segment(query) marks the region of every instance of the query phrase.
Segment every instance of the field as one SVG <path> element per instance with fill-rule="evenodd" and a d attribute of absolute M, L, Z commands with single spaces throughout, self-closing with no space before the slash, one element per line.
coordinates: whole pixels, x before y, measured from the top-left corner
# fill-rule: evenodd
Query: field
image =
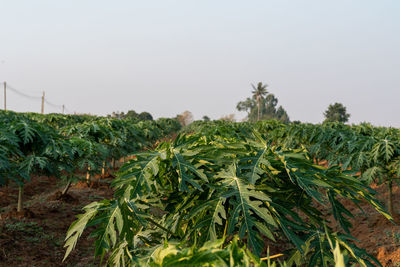
<path fill-rule="evenodd" d="M 93 240 L 87 238 L 89 234 L 84 234 L 76 250 L 65 263 L 61 263 L 65 250 L 63 246 L 66 231 L 71 223 L 75 220 L 75 216 L 80 213 L 83 206 L 93 201 L 112 197 L 112 192 L 107 183 L 111 181 L 111 177 L 106 178 L 102 186 L 87 187 L 84 183 L 72 187 L 69 194 L 74 199 L 60 200 L 53 200 L 52 196 L 63 188 L 57 186 L 57 179 L 49 177 L 35 177 L 26 189 L 27 207 L 34 215 L 30 218 L 2 219 L 0 227 L 2 231 L 0 237 L 0 246 L 2 250 L 0 254 L 1 266 L 96 266 L 97 260 L 93 258 Z M 396 262 L 400 262 L 400 227 L 389 222 L 379 214 L 365 206 L 364 208 L 366 215 L 359 212 L 358 208 L 353 206 L 349 209 L 355 214 L 360 214 L 354 222 L 354 227 L 351 232 L 359 240 L 358 245 L 376 257 L 385 266 L 395 266 Z M 2 216 L 16 206 L 14 204 L 17 188 L 0 189 Z M 400 206 L 400 188 L 396 187 L 394 191 L 395 204 Z M 380 198 L 385 199 L 385 189 L 381 186 L 375 188 L 382 194 Z M 45 191 L 39 190 L 46 187 Z"/>
<path fill-rule="evenodd" d="M 0 177 L 3 185 L 0 189 L 0 259 L 8 266 L 84 266 L 103 264 L 114 266 L 255 266 L 348 266 L 355 264 L 363 266 L 398 266 L 400 262 L 400 229 L 396 224 L 399 220 L 399 189 L 396 183 L 400 173 L 400 134 L 398 129 L 373 127 L 367 124 L 354 126 L 332 123 L 320 125 L 287 123 L 264 121 L 255 123 L 195 122 L 181 130 L 176 121 L 166 119 L 144 122 L 100 118 L 74 117 L 7 113 L 2 115 L 2 128 Z"/>
<path fill-rule="evenodd" d="M 83 206 L 93 201 L 112 197 L 112 192 L 106 182 L 111 182 L 111 177 L 105 179 L 104 185 L 99 187 L 87 187 L 84 183 L 71 188 L 70 195 L 74 198 L 70 200 L 47 200 L 63 188 L 57 186 L 57 178 L 36 177 L 26 190 L 28 203 L 33 203 L 26 206 L 33 212 L 33 217 L 27 218 L 2 219 L 0 227 L 2 231 L 0 237 L 0 245 L 2 249 L 0 256 L 1 266 L 97 266 L 98 260 L 93 258 L 93 240 L 87 239 L 88 234 L 84 234 L 76 250 L 65 263 L 61 263 L 65 250 L 63 246 L 66 231 L 71 223 L 75 220 L 75 216 L 80 213 Z M 364 206 L 366 215 L 359 212 L 358 208 L 354 206 L 349 209 L 355 214 L 360 214 L 354 222 L 354 227 L 351 232 L 361 242 L 356 242 L 360 247 L 365 248 L 368 252 L 377 257 L 383 266 L 395 266 L 396 262 L 400 262 L 400 227 L 389 222 L 379 214 Z M 10 203 L 15 202 L 17 187 L 13 190 L 7 189 L 0 189 L 2 215 L 16 206 Z M 395 204 L 400 206 L 400 188 L 396 187 L 394 193 Z M 376 188 L 382 194 L 380 198 L 384 201 L 385 197 L 385 189 L 381 186 Z M 18 225 L 18 227 L 12 227 L 12 230 L 5 227 L 7 225 Z M 46 187 L 45 191 L 38 190 Z"/>

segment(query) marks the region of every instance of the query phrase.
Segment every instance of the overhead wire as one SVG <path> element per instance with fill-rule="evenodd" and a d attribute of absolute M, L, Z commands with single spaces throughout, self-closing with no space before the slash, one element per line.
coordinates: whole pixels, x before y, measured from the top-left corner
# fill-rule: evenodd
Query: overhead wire
<path fill-rule="evenodd" d="M 15 93 L 19 95 L 28 99 L 35 100 L 40 100 L 44 97 L 43 96 L 33 96 L 20 91 L 21 90 L 17 90 L 15 87 L 11 86 L 7 83 L 6 84 L 6 88 Z M 70 111 L 64 106 L 66 105 L 61 105 L 55 104 L 49 101 L 45 98 L 44 98 L 44 102 L 48 105 L 54 108 L 60 109 L 64 108 L 64 112 L 70 113 Z"/>
<path fill-rule="evenodd" d="M 46 97 L 44 101 L 44 102 L 50 106 L 57 108 L 62 108 L 63 105 L 59 105 L 55 104 L 52 103 L 47 100 L 46 101 Z"/>
<path fill-rule="evenodd" d="M 11 86 L 7 83 L 6 86 L 7 89 L 9 89 L 15 93 L 23 97 L 31 99 L 39 99 L 39 100 L 43 97 L 32 96 L 24 93 L 18 90 Z"/>

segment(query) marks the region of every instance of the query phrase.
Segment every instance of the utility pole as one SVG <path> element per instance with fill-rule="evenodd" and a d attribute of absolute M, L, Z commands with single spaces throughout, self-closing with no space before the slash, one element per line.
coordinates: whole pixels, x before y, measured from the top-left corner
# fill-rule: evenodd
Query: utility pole
<path fill-rule="evenodd" d="M 41 114 L 44 114 L 44 106 L 45 96 L 45 92 L 43 91 L 42 101 L 41 110 Z"/>
<path fill-rule="evenodd" d="M 62 114 L 64 114 L 65 106 L 66 105 L 62 105 Z"/>
<path fill-rule="evenodd" d="M 4 110 L 6 111 L 7 110 L 6 103 L 6 90 L 7 86 L 5 81 L 4 83 Z"/>

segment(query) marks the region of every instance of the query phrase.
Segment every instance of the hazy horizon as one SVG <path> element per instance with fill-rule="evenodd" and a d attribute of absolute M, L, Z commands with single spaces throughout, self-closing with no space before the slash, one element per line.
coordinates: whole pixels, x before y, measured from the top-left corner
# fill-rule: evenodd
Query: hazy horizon
<path fill-rule="evenodd" d="M 116 111 L 148 111 L 155 117 L 173 117 L 187 110 L 191 111 L 197 120 L 206 115 L 213 119 L 234 113 L 239 121 L 246 115 L 236 110 L 236 103 L 251 96 L 251 83 L 263 82 L 269 85 L 268 90 L 276 96 L 292 120 L 317 123 L 322 122 L 324 112 L 331 103 L 338 102 L 343 103 L 351 115 L 349 123 L 370 122 L 375 125 L 400 127 L 400 106 L 397 102 L 400 97 L 400 1 L 388 0 L 321 1 L 313 0 L 295 1 L 282 0 L 260 1 L 153 1 L 9 1 L 0 1 L 1 12 L 0 19 L 0 82 L 6 81 L 12 86 L 28 95 L 40 96 L 44 90 L 48 101 L 60 105 L 64 104 L 72 112 L 106 115 Z M 6 104 L 10 110 L 40 112 L 40 100 L 28 100 L 9 91 Z M 45 113 L 62 111 L 46 105 Z M 3 108 L 2 86 L 0 92 L 0 108 Z"/>

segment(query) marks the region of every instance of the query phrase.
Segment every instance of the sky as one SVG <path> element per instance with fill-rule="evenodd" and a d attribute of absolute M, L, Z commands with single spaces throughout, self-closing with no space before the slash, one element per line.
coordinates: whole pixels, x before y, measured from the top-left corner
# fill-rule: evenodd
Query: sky
<path fill-rule="evenodd" d="M 47 101 L 57 105 L 65 105 L 68 112 L 87 113 L 105 115 L 115 111 L 148 111 L 155 117 L 173 117 L 187 110 L 191 111 L 197 120 L 206 115 L 215 120 L 233 112 L 240 121 L 246 114 L 236 110 L 236 103 L 251 96 L 251 84 L 268 83 L 268 91 L 276 96 L 292 120 L 316 123 L 324 121 L 323 112 L 334 102 L 343 103 L 351 115 L 349 123 L 371 122 L 375 125 L 400 127 L 400 1 L 396 0 L 289 0 L 238 1 L 234 0 L 190 0 L 128 1 L 78 0 L 62 1 L 0 0 L 0 82 L 5 81 L 19 91 L 39 99 L 27 99 L 8 90 L 6 108 L 17 111 L 40 112 L 40 95 L 45 91 Z M 45 104 L 45 112 L 61 112 L 61 108 Z M 3 108 L 3 94 L 0 93 L 0 107 Z"/>

